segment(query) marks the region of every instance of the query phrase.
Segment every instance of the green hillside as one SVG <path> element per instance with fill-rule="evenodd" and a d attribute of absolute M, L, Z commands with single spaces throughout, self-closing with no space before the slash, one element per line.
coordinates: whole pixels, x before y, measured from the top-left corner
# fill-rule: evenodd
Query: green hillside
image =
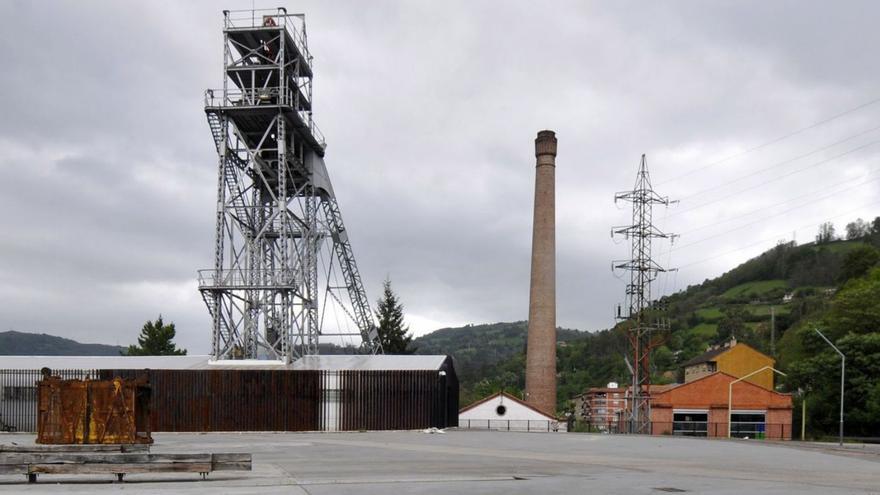
<path fill-rule="evenodd" d="M 70 339 L 44 334 L 26 333 L 14 331 L 0 332 L 0 355 L 69 355 L 92 356 L 118 356 L 124 347 L 100 344 L 88 344 L 80 343 Z"/>
<path fill-rule="evenodd" d="M 855 240 L 800 245 L 782 244 L 715 278 L 693 286 L 661 300 L 672 327 L 652 356 L 653 382 L 666 384 L 681 378 L 681 364 L 706 350 L 708 345 L 725 342 L 733 337 L 771 355 L 771 335 L 775 333 L 776 366 L 790 374 L 780 385 L 785 390 L 809 389 L 817 403 L 808 416 L 808 430 L 815 434 L 834 430 L 834 395 L 837 389 L 830 381 L 840 378 L 833 365 L 840 362 L 816 336 L 811 327 L 819 326 L 859 357 L 860 368 L 853 371 L 854 388 L 862 387 L 847 400 L 853 402 L 852 434 L 880 435 L 880 332 L 880 250 L 880 221 L 876 232 Z M 420 353 L 452 353 L 461 372 L 461 404 L 466 404 L 501 389 L 520 395 L 524 386 L 525 321 L 440 330 L 416 340 Z M 570 398 L 587 388 L 613 381 L 625 383 L 630 379 L 623 359 L 628 353 L 628 337 L 622 325 L 611 329 L 589 333 L 572 331 L 570 339 L 561 331 L 558 352 L 558 412 L 568 411 Z"/>
<path fill-rule="evenodd" d="M 498 363 L 512 358 L 524 352 L 526 344 L 527 321 L 475 325 L 453 328 L 444 328 L 418 338 L 413 341 L 417 354 L 447 354 L 453 357 L 457 373 L 463 381 L 472 382 L 483 375 L 485 370 L 490 370 Z M 568 342 L 587 337 L 587 333 L 576 330 L 557 328 L 557 342 Z"/>

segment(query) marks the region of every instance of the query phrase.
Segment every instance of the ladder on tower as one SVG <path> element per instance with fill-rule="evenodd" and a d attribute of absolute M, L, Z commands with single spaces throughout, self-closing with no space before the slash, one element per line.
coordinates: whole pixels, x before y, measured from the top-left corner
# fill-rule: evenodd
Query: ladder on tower
<path fill-rule="evenodd" d="M 211 291 L 200 290 L 200 294 L 208 309 L 210 315 L 213 321 L 217 321 L 219 326 L 219 331 L 224 343 L 230 341 L 230 331 L 224 318 L 220 315 L 215 315 L 214 300 L 214 293 Z"/>
<path fill-rule="evenodd" d="M 370 347 L 372 353 L 382 353 L 381 345 L 378 340 L 378 331 L 375 325 L 369 303 L 354 257 L 337 201 L 331 194 L 323 195 L 321 201 L 327 220 L 334 247 L 352 305 L 355 321 L 360 331 L 364 344 Z"/>
<path fill-rule="evenodd" d="M 207 111 L 206 115 L 218 154 L 221 149 L 221 145 L 226 141 L 226 152 L 224 162 L 224 180 L 227 186 L 228 192 L 231 196 L 231 201 L 240 224 L 247 235 L 252 234 L 252 232 L 247 232 L 250 224 L 248 210 L 242 197 L 242 193 L 235 185 L 237 181 L 235 169 L 237 168 L 242 171 L 247 170 L 247 162 L 239 157 L 236 153 L 232 152 L 225 132 L 222 125 L 219 113 L 214 111 Z"/>

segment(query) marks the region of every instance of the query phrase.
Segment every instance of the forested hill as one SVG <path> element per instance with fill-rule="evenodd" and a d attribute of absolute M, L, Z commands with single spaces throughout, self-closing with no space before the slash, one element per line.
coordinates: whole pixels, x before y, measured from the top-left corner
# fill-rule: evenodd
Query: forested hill
<path fill-rule="evenodd" d="M 853 380 L 854 394 L 846 394 L 853 410 L 852 434 L 880 428 L 880 384 L 880 331 L 880 221 L 875 221 L 872 228 L 846 241 L 830 239 L 802 245 L 782 244 L 718 277 L 690 287 L 660 301 L 672 326 L 664 342 L 653 354 L 654 383 L 673 382 L 680 378 L 682 363 L 706 350 L 708 345 L 725 342 L 733 337 L 777 358 L 777 366 L 790 375 L 779 384 L 783 390 L 811 389 L 815 403 L 809 415 L 808 431 L 834 430 L 834 384 L 826 381 L 840 380 L 833 366 L 840 361 L 815 334 L 813 326 L 822 327 L 831 340 L 852 350 L 853 362 L 847 357 L 847 381 Z M 419 353 L 442 353 L 454 355 L 461 378 L 461 401 L 463 405 L 501 389 L 518 394 L 524 386 L 524 357 L 526 321 L 439 330 L 415 340 Z M 603 385 L 609 381 L 628 382 L 628 375 L 623 357 L 629 353 L 624 325 L 596 332 L 561 331 L 558 348 L 559 412 L 569 409 L 569 399 L 589 387 Z M 771 349 L 771 336 L 775 337 L 775 349 Z"/>
<path fill-rule="evenodd" d="M 72 356 L 76 355 L 83 356 L 119 356 L 124 347 L 100 344 L 87 344 L 64 338 L 45 334 L 27 333 L 12 331 L 0 332 L 0 355 L 59 355 Z"/>
<path fill-rule="evenodd" d="M 417 354 L 447 354 L 453 356 L 457 373 L 462 380 L 469 381 L 482 375 L 484 371 L 491 372 L 498 363 L 512 358 L 524 352 L 526 343 L 527 321 L 513 322 L 473 325 L 454 328 L 444 328 L 420 337 L 412 342 Z M 557 328 L 557 342 L 567 342 L 587 337 L 587 333 L 576 330 Z"/>

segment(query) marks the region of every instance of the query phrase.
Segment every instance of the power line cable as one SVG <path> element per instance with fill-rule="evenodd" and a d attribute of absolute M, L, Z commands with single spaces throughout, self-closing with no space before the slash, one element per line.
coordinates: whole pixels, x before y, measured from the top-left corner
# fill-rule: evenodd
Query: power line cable
<path fill-rule="evenodd" d="M 707 258 L 694 262 L 685 264 L 680 266 L 679 270 L 689 267 L 707 262 L 754 246 L 774 240 L 778 240 L 782 236 L 783 236 L 788 232 L 774 236 L 762 239 L 753 243 Z M 880 199 L 864 205 L 856 209 L 834 216 L 825 218 L 826 220 L 835 219 L 844 216 L 853 214 L 869 206 L 873 206 L 880 203 Z M 794 229 L 796 231 L 815 226 L 815 222 L 803 225 Z"/>
<path fill-rule="evenodd" d="M 758 184 L 733 192 L 733 193 L 718 197 L 710 201 L 688 208 L 674 212 L 668 216 L 672 217 L 707 206 L 758 188 L 763 187 L 771 183 L 821 165 L 825 164 L 842 157 L 867 148 L 876 144 L 880 143 L 880 140 L 876 140 L 849 150 L 806 166 L 767 180 Z"/>
<path fill-rule="evenodd" d="M 708 164 L 685 173 L 658 183 L 657 185 L 662 185 L 694 174 L 736 158 L 769 146 L 825 124 L 852 113 L 880 102 L 880 98 L 876 98 L 815 123 L 770 140 L 753 147 L 726 157 L 720 160 Z"/>
<path fill-rule="evenodd" d="M 763 218 L 759 220 L 742 225 L 717 234 L 702 238 L 684 245 L 673 248 L 673 250 L 680 250 L 713 239 L 723 236 L 729 233 L 737 231 L 763 222 L 768 219 L 777 217 L 811 204 L 821 199 L 826 199 L 837 194 L 836 192 L 813 201 L 807 204 L 791 208 Z"/>
<path fill-rule="evenodd" d="M 806 153 L 771 165 L 731 180 L 727 180 L 722 184 L 698 191 L 680 199 L 685 200 L 728 186 L 732 183 L 738 182 L 754 176 L 763 174 L 787 164 L 832 148 L 838 145 L 878 130 L 880 126 L 876 126 L 859 133 L 852 135 L 829 145 L 815 149 Z"/>
<path fill-rule="evenodd" d="M 840 182 L 810 192 L 767 207 L 762 207 L 741 215 L 735 216 L 708 224 L 683 232 L 679 235 L 684 235 L 715 226 L 741 218 L 753 215 L 761 212 L 765 210 L 786 204 L 801 198 L 807 197 L 819 192 L 826 192 L 830 189 L 832 189 L 841 184 L 853 182 L 853 178 Z M 880 176 L 869 180 L 865 180 L 857 184 L 836 191 L 830 194 L 825 195 L 793 208 L 785 211 L 787 212 L 808 206 L 819 200 L 828 198 L 853 189 L 867 185 L 880 180 Z M 860 177 L 856 179 L 864 179 L 864 177 Z"/>

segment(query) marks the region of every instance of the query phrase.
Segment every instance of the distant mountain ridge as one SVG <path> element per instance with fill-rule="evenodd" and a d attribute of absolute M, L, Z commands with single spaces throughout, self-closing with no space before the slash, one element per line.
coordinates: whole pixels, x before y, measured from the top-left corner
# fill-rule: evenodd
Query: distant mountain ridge
<path fill-rule="evenodd" d="M 29 333 L 14 331 L 0 332 L 0 355 L 45 355 L 72 356 L 76 355 L 83 356 L 119 356 L 125 348 L 120 346 L 100 344 L 82 343 L 69 339 L 41 333 Z"/>
<path fill-rule="evenodd" d="M 467 325 L 463 327 L 443 328 L 417 338 L 413 342 L 417 354 L 449 354 L 454 358 L 457 373 L 466 380 L 480 374 L 482 368 L 495 366 L 498 362 L 505 361 L 525 351 L 528 322 L 518 321 L 473 325 Z M 557 342 L 568 342 L 587 337 L 587 333 L 578 330 L 557 328 Z"/>

